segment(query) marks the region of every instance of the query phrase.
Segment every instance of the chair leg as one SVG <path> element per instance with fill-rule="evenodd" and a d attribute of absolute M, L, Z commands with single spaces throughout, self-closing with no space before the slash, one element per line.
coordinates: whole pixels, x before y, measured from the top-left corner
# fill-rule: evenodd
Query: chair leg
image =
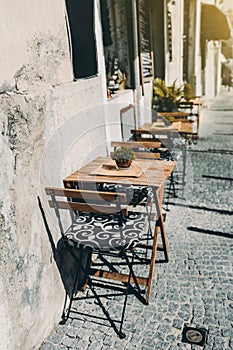
<path fill-rule="evenodd" d="M 133 266 L 132 262 L 130 263 L 127 255 L 126 252 L 121 252 L 122 255 L 126 262 L 131 274 L 131 275 L 130 279 L 132 277 L 134 282 L 136 286 L 136 290 L 130 283 L 129 286 L 129 290 L 144 304 L 146 304 L 146 299 L 141 295 L 144 294 L 144 291 L 140 289 L 137 279 L 133 271 L 132 266 Z M 106 259 L 101 255 L 100 254 L 100 258 L 112 272 L 118 272 L 118 270 Z M 136 252 L 132 251 L 132 257 L 134 260 L 135 253 Z M 128 286 L 127 282 L 123 283 L 126 285 L 127 284 Z"/>
<path fill-rule="evenodd" d="M 125 259 L 129 268 L 130 272 L 130 277 L 129 282 L 132 276 L 134 283 L 136 287 L 137 288 L 132 287 L 130 283 L 128 283 L 130 291 L 131 289 L 133 293 L 145 306 L 147 303 L 145 299 L 142 295 L 143 291 L 141 289 L 139 285 L 135 274 L 132 267 L 133 266 L 134 254 L 135 254 L 132 250 L 132 261 L 130 262 L 127 255 L 125 251 L 122 251 L 123 256 Z"/>
<path fill-rule="evenodd" d="M 75 280 L 73 285 L 72 292 L 70 298 L 67 292 L 66 293 L 65 299 L 64 306 L 61 318 L 62 318 L 62 321 L 61 319 L 60 324 L 65 324 L 69 317 L 72 305 L 73 299 L 74 301 L 74 296 L 77 283 L 79 274 L 79 271 L 77 271 L 77 273 L 75 277 Z M 81 262 L 81 259 L 80 260 Z"/>
<path fill-rule="evenodd" d="M 133 271 L 134 255 L 134 251 L 132 254 L 131 262 L 124 249 L 123 249 L 121 253 L 122 258 L 124 258 L 126 262 L 129 269 L 128 281 L 124 283 L 125 287 L 126 287 L 124 295 L 125 295 L 123 306 L 119 323 L 119 327 L 117 327 L 116 322 L 111 317 L 109 313 L 102 302 L 100 297 L 97 293 L 92 282 L 91 276 L 89 275 L 87 284 L 92 292 L 95 299 L 112 327 L 121 340 L 126 337 L 125 333 L 122 330 L 125 317 L 125 313 L 126 309 L 128 296 L 131 291 L 139 299 L 146 305 L 145 297 L 144 299 L 141 295 L 142 291 L 141 291 L 135 275 Z M 62 317 L 60 324 L 65 324 L 68 319 L 70 314 L 73 301 L 78 299 L 74 296 L 79 275 L 79 270 L 77 272 L 74 283 L 72 287 L 72 291 L 70 296 L 66 293 Z M 82 260 L 82 254 L 77 261 L 79 267 Z M 131 285 L 132 278 L 136 286 L 136 288 Z"/>
<path fill-rule="evenodd" d="M 78 279 L 80 275 L 80 271 L 78 268 L 75 276 L 73 285 L 71 291 L 70 296 L 69 296 L 67 291 L 66 293 L 65 300 L 62 314 L 60 324 L 65 324 L 69 317 L 72 305 L 76 291 L 78 280 Z M 82 264 L 83 254 L 83 250 L 80 250 L 81 253 L 78 259 L 67 242 L 67 249 L 68 249 L 70 253 L 76 261 L 77 262 L 77 266 L 84 272 L 85 275 L 87 273 L 83 267 Z"/>
<path fill-rule="evenodd" d="M 122 321 L 121 322 L 120 329 L 118 329 L 115 323 L 112 319 L 110 315 L 104 306 L 100 298 L 96 292 L 92 284 L 90 279 L 89 284 L 90 288 L 98 304 L 101 308 L 108 321 L 109 321 L 112 327 L 116 333 L 119 337 L 121 339 L 125 338 L 126 337 L 125 333 L 122 332 L 122 327 L 124 318 L 120 320 Z"/>
<path fill-rule="evenodd" d="M 96 292 L 92 284 L 91 278 L 89 281 L 89 285 L 92 292 L 98 304 L 101 308 L 104 314 L 114 330 L 119 337 L 120 339 L 124 339 L 126 336 L 124 332 L 122 332 L 123 325 L 125 317 L 125 314 L 129 292 L 133 289 L 134 290 L 130 283 L 132 276 L 138 290 L 140 290 L 140 288 L 138 284 L 132 268 L 134 259 L 134 253 L 132 254 L 132 258 L 131 263 L 129 260 L 127 255 L 125 251 L 122 251 L 122 255 L 125 259 L 129 268 L 129 272 L 127 284 L 124 301 L 121 315 L 120 324 L 119 328 L 117 327 L 115 322 L 112 319 L 109 313 L 106 309 L 102 302 L 100 297 L 99 296 Z"/>
<path fill-rule="evenodd" d="M 174 176 L 174 172 L 172 172 L 171 175 L 171 181 L 173 193 L 173 197 L 176 198 L 177 197 L 176 192 L 175 183 Z"/>
<path fill-rule="evenodd" d="M 168 204 L 169 198 L 171 198 L 171 193 L 173 190 L 173 198 L 176 198 L 177 197 L 176 192 L 174 178 L 174 176 L 173 171 L 170 176 L 170 180 L 169 185 L 167 199 L 167 204 L 165 210 L 168 211 L 169 211 L 169 202 Z"/>

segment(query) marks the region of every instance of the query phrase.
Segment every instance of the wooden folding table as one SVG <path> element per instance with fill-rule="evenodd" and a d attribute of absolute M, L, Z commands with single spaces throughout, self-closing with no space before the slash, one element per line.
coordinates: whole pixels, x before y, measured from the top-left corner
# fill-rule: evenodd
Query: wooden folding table
<path fill-rule="evenodd" d="M 84 188 L 88 183 L 97 188 L 99 184 L 107 183 L 124 185 L 127 186 L 133 185 L 138 186 L 149 186 L 153 191 L 155 204 L 157 215 L 154 233 L 151 258 L 149 272 L 148 276 L 144 277 L 137 277 L 138 283 L 147 287 L 146 302 L 149 303 L 155 266 L 156 254 L 158 246 L 158 235 L 160 230 L 162 241 L 162 248 L 166 261 L 168 261 L 168 249 L 166 235 L 162 213 L 162 205 L 164 189 L 164 184 L 174 169 L 176 162 L 170 161 L 136 159 L 133 164 L 142 170 L 137 176 L 123 176 L 121 171 L 121 176 L 99 175 L 98 173 L 101 167 L 111 163 L 111 158 L 99 157 L 73 173 L 64 179 L 64 186 L 67 188 Z M 120 280 L 124 282 L 127 280 L 127 276 L 114 272 L 108 272 L 102 274 L 102 277 Z"/>

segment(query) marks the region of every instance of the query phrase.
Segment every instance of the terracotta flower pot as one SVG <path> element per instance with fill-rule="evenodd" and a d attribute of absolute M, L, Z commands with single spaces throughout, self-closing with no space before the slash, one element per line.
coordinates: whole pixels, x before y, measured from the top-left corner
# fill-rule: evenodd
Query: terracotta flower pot
<path fill-rule="evenodd" d="M 116 164 L 119 169 L 125 169 L 130 167 L 132 162 L 132 160 L 126 160 L 122 162 L 120 162 L 116 160 L 115 159 Z"/>

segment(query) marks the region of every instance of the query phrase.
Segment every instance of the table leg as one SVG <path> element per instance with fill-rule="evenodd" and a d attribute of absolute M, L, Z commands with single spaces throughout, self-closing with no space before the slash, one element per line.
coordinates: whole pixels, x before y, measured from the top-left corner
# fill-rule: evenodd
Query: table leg
<path fill-rule="evenodd" d="M 153 241 L 153 245 L 151 259 L 149 272 L 147 288 L 146 299 L 146 303 L 149 304 L 151 291 L 152 289 L 152 284 L 154 273 L 155 267 L 156 255 L 158 243 L 158 232 L 159 230 L 157 226 L 155 226 L 154 233 Z"/>
<path fill-rule="evenodd" d="M 187 154 L 187 143 L 185 142 L 182 146 L 182 158 L 183 162 L 182 179 L 182 198 L 184 198 L 184 190 L 186 182 L 186 170 Z"/>
<path fill-rule="evenodd" d="M 156 228 L 157 226 L 160 230 L 163 245 L 163 249 L 165 257 L 166 262 L 168 262 L 169 258 L 168 257 L 168 249 L 166 235 L 162 213 L 161 207 L 162 209 L 161 200 L 162 196 L 163 198 L 163 188 L 162 190 L 161 188 L 159 196 L 157 190 L 155 193 L 155 203 L 157 215 Z"/>
<path fill-rule="evenodd" d="M 166 235 L 163 219 L 162 212 L 161 213 L 163 194 L 164 190 L 164 186 L 159 190 L 160 192 L 159 194 L 156 190 L 154 194 L 155 198 L 155 203 L 157 215 L 157 218 L 154 230 L 153 244 L 152 248 L 152 252 L 150 266 L 148 280 L 146 297 L 146 301 L 149 305 L 150 296 L 152 288 L 152 283 L 154 275 L 156 256 L 156 254 L 158 246 L 158 241 L 159 229 L 160 231 L 162 240 L 163 248 L 162 250 L 164 251 L 165 260 L 167 263 L 169 259 L 168 256 L 168 248 L 167 244 Z"/>

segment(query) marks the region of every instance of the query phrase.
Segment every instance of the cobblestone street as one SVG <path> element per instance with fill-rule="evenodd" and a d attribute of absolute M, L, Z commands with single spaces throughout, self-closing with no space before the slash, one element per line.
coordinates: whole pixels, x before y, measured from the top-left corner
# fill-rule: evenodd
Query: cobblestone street
<path fill-rule="evenodd" d="M 97 320 L 81 315 L 71 316 L 66 325 L 58 325 L 39 350 L 65 350 L 69 349 L 90 350 L 125 349 L 152 350 L 198 349 L 213 350 L 224 350 L 233 349 L 233 222 L 232 218 L 233 198 L 232 194 L 233 168 L 233 95 L 229 92 L 215 98 L 210 105 L 201 111 L 200 139 L 197 144 L 189 146 L 187 184 L 184 198 L 180 198 L 170 201 L 167 214 L 166 226 L 170 259 L 168 263 L 157 263 L 150 305 L 142 305 L 133 295 L 129 296 L 124 327 L 127 338 L 120 340 L 107 322 Z M 201 327 L 207 329 L 207 341 L 203 347 L 182 342 L 182 331 L 185 324 Z M 93 301 L 85 300 L 76 305 L 79 312 L 94 314 L 103 318 L 101 310 Z M 112 311 L 116 310 L 116 303 L 113 303 Z M 162 253 L 158 252 L 158 259 Z"/>

